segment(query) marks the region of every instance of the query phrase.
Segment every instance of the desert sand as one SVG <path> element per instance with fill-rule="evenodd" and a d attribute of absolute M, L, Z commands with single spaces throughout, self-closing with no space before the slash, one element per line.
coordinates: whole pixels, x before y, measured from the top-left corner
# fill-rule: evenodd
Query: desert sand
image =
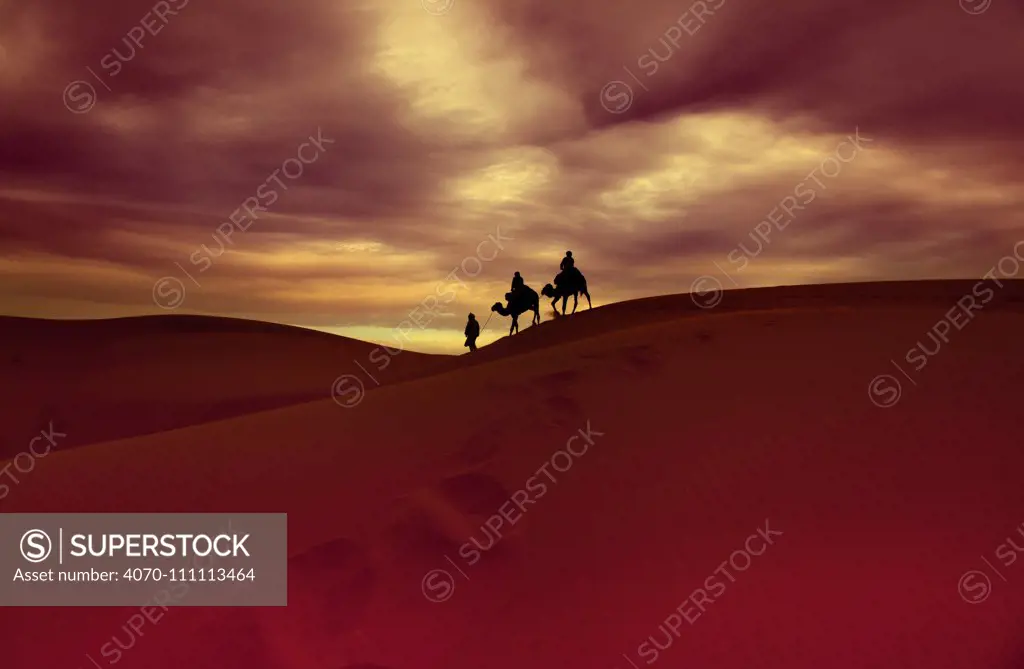
<path fill-rule="evenodd" d="M 17 402 L 5 402 L 0 410 L 8 442 L 0 445 L 0 457 L 11 457 L 23 448 L 13 436 L 30 435 L 52 421 L 56 429 L 76 436 L 67 443 L 77 446 L 158 432 L 322 398 L 336 376 L 332 366 L 361 361 L 365 366 L 377 345 L 301 328 L 245 320 L 191 316 L 161 316 L 87 321 L 62 321 L 0 317 L 6 353 L 0 367 L 6 385 L 16 391 Z M 393 341 L 392 363 L 380 380 L 389 382 L 428 367 L 439 358 L 397 348 Z"/>
<path fill-rule="evenodd" d="M 5 668 L 22 669 L 107 666 L 99 651 L 116 636 L 125 647 L 115 666 L 154 669 L 213 667 L 268 669 L 469 669 L 682 667 L 1019 669 L 1024 663 L 1024 558 L 1002 566 L 993 555 L 1011 537 L 1024 547 L 1024 450 L 1021 446 L 1021 385 L 1024 380 L 1024 282 L 1008 282 L 915 369 L 906 355 L 933 331 L 977 281 L 946 281 L 788 287 L 726 292 L 715 309 L 699 309 L 687 294 L 613 304 L 552 320 L 464 356 L 398 355 L 351 407 L 330 396 L 336 377 L 364 373 L 352 362 L 370 355 L 376 345 L 293 328 L 196 317 L 77 322 L 5 320 L 4 414 L 8 456 L 48 419 L 68 436 L 0 501 L 2 512 L 288 512 L 289 607 L 259 609 L 172 608 L 136 636 L 125 628 L 131 608 L 0 609 Z M 988 570 L 995 563 L 988 592 L 959 587 L 966 572 Z M 489 536 L 484 525 L 516 504 L 520 512 Z"/>

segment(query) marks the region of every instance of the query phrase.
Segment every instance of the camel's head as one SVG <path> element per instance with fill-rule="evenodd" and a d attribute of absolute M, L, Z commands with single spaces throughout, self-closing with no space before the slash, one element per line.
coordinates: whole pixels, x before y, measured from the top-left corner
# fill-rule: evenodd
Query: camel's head
<path fill-rule="evenodd" d="M 542 289 L 541 294 L 546 297 L 554 297 L 554 289 L 551 283 L 547 283 Z"/>
<path fill-rule="evenodd" d="M 504 308 L 501 302 L 496 302 L 492 305 L 491 310 L 493 312 L 497 312 L 501 311 Z"/>

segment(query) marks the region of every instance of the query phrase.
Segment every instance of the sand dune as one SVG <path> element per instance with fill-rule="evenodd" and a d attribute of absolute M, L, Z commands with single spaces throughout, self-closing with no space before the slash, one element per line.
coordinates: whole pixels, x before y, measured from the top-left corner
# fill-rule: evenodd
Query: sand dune
<path fill-rule="evenodd" d="M 365 360 L 377 347 L 373 344 L 306 329 L 245 320 L 196 316 L 164 316 L 83 321 L 57 321 L 0 317 L 4 355 L 0 363 L 0 382 L 13 392 L 0 409 L 8 442 L 0 444 L 0 457 L 13 457 L 30 437 L 52 421 L 58 431 L 69 434 L 61 448 L 148 434 L 322 398 L 335 378 L 334 366 L 354 360 Z M 381 383 L 388 383 L 441 362 L 444 358 L 407 351 L 393 357 L 391 369 Z"/>
<path fill-rule="evenodd" d="M 971 293 L 977 280 L 949 281 L 879 282 L 790 286 L 725 291 L 694 299 L 688 294 L 665 295 L 616 303 L 588 311 L 584 304 L 571 319 L 551 314 L 550 301 L 541 298 L 541 310 L 544 320 L 538 327 L 529 326 L 528 316 L 520 317 L 521 336 L 505 337 L 480 350 L 480 354 L 462 361 L 467 364 L 473 364 L 543 347 L 563 344 L 611 331 L 692 316 L 714 313 L 824 307 L 875 308 L 932 307 L 948 309 L 956 305 L 956 301 Z M 1024 281 L 1004 281 L 1005 287 L 993 291 L 992 299 L 984 306 L 984 311 L 1024 309 Z M 506 333 L 511 319 L 494 318 L 488 328 Z M 575 323 L 574 327 L 552 327 L 570 320 Z"/>
<path fill-rule="evenodd" d="M 274 381 L 244 367 L 247 354 L 280 369 L 304 369 L 282 383 L 290 391 L 322 387 L 322 399 L 51 454 L 0 503 L 2 511 L 276 511 L 289 513 L 290 605 L 287 609 L 172 609 L 125 653 L 118 666 L 158 669 L 201 666 L 270 669 L 418 669 L 556 667 L 844 667 L 1015 668 L 1023 660 L 1024 560 L 1008 566 L 982 605 L 964 602 L 957 581 L 1024 524 L 1024 450 L 1020 449 L 1019 389 L 1024 378 L 1024 288 L 1010 283 L 961 328 L 953 328 L 920 370 L 905 362 L 908 350 L 924 342 L 974 281 L 801 287 L 728 292 L 715 310 L 697 309 L 687 295 L 616 304 L 541 325 L 469 355 L 409 370 L 343 409 L 326 394 L 332 378 L 351 371 L 351 362 L 318 336 L 288 348 L 299 336 L 253 335 L 253 349 L 236 349 L 223 375 L 197 391 L 202 398 L 273 396 Z M 125 640 L 128 609 L 0 610 L 0 626 L 8 636 L 5 666 L 83 667 L 115 633 Z M 89 359 L 93 370 L 119 354 L 123 371 L 108 376 L 111 396 L 168 399 L 187 387 L 137 383 L 128 361 L 171 335 L 139 333 Z M 235 346 L 237 335 L 219 331 L 195 361 L 197 370 L 218 365 L 218 344 Z M 899 401 L 871 385 L 882 374 L 901 380 Z M 517 505 L 520 512 L 488 534 L 485 524 Z M 703 611 L 685 600 L 700 588 Z"/>

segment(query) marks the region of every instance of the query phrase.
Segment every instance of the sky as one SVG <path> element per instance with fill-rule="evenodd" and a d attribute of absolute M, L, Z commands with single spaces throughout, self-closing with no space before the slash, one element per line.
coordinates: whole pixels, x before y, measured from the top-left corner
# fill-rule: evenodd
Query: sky
<path fill-rule="evenodd" d="M 422 351 L 461 353 L 467 312 L 487 323 L 481 344 L 506 333 L 510 320 L 490 313 L 518 270 L 536 291 L 551 280 L 566 249 L 586 276 L 595 306 L 645 296 L 727 288 L 854 281 L 981 277 L 1024 237 L 1024 57 L 1024 6 L 1014 0 L 730 0 L 606 2 L 573 0 L 298 0 L 286 4 L 245 0 L 99 0 L 92 2 L 0 0 L 0 314 L 51 318 L 99 318 L 147 314 L 202 313 L 289 323 Z"/>

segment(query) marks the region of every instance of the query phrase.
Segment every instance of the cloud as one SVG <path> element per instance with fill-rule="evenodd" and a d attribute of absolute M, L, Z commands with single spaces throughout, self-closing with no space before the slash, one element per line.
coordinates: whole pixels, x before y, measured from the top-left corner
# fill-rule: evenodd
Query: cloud
<path fill-rule="evenodd" d="M 495 0 L 455 3 L 446 14 L 432 15 L 416 3 L 310 1 L 273 7 L 232 0 L 115 0 L 69 5 L 44 0 L 7 6 L 0 28 L 0 181 L 0 310 L 15 314 L 76 317 L 161 312 L 153 297 L 153 281 L 172 275 L 188 290 L 182 309 L 368 332 L 392 328 L 480 249 L 497 230 L 509 241 L 459 286 L 449 311 L 421 333 L 432 342 L 449 329 L 451 350 L 461 350 L 461 318 L 499 299 L 516 269 L 537 287 L 549 281 L 564 250 L 573 248 L 598 303 L 687 289 L 694 277 L 720 266 L 736 270 L 735 249 L 763 247 L 734 278 L 744 286 L 812 281 L 978 276 L 1015 244 L 1022 221 L 1023 63 L 1017 56 L 1024 12 L 1004 0 L 973 16 L 954 1 L 905 0 L 872 6 L 845 0 L 795 0 L 759 5 L 729 0 L 608 4 Z M 872 140 L 830 178 L 819 172 L 844 139 L 858 133 Z M 764 222 L 804 182 L 815 198 L 780 224 Z M 310 163 L 296 162 L 317 135 L 326 138 Z M 66 88 L 78 80 L 93 87 L 96 104 L 81 114 L 88 87 Z"/>

